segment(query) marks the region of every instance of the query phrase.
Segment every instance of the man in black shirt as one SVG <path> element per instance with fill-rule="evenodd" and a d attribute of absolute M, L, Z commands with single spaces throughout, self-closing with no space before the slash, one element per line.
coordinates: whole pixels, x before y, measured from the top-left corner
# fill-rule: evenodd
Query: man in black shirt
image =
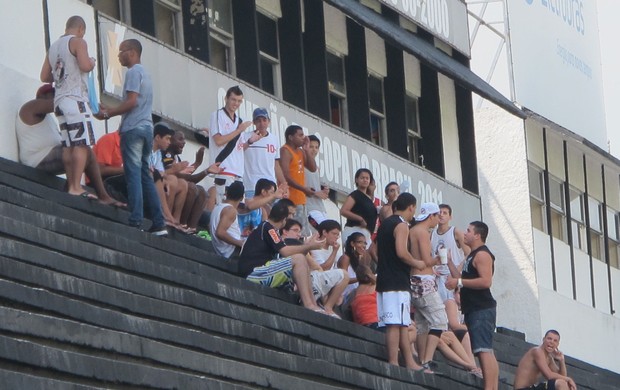
<path fill-rule="evenodd" d="M 314 235 L 302 245 L 288 246 L 277 231 L 284 226 L 289 215 L 289 207 L 294 205 L 289 199 L 283 199 L 274 205 L 270 212 L 267 220 L 262 222 L 248 237 L 241 251 L 239 261 L 239 271 L 242 276 L 255 283 L 275 288 L 279 287 L 292 281 L 296 284 L 304 307 L 317 312 L 325 313 L 317 304 L 313 297 L 310 281 L 310 271 L 305 256 L 310 250 L 322 248 L 323 242 L 317 240 L 317 235 Z"/>
<path fill-rule="evenodd" d="M 470 223 L 464 235 L 464 243 L 472 249 L 464 263 L 461 275 L 452 261 L 447 261 L 452 277 L 447 279 L 446 286 L 449 290 L 459 287 L 461 296 L 461 309 L 465 317 L 465 323 L 469 331 L 473 353 L 479 357 L 484 379 L 484 390 L 497 390 L 498 386 L 499 371 L 498 364 L 493 351 L 493 335 L 496 323 L 496 303 L 490 291 L 494 269 L 495 258 L 485 244 L 488 233 L 488 227 L 484 222 L 476 221 Z"/>
<path fill-rule="evenodd" d="M 394 214 L 383 221 L 377 233 L 378 259 L 376 291 L 380 327 L 386 326 L 386 343 L 388 354 L 388 363 L 398 365 L 398 356 L 399 346 L 404 358 L 407 368 L 418 370 L 422 369 L 413 358 L 409 336 L 408 328 L 411 323 L 410 312 L 410 282 L 409 277 L 411 267 L 425 268 L 424 262 L 413 258 L 408 249 L 408 243 L 409 223 L 415 214 L 416 206 L 416 199 L 412 194 L 402 193 L 394 203 Z"/>

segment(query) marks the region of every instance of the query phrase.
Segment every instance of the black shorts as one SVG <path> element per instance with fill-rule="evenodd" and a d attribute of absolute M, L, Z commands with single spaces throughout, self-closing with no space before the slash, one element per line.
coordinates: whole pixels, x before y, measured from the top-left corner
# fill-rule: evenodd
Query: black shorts
<path fill-rule="evenodd" d="M 555 379 L 552 379 L 547 381 L 536 384 L 526 388 L 516 389 L 519 390 L 555 390 Z"/>

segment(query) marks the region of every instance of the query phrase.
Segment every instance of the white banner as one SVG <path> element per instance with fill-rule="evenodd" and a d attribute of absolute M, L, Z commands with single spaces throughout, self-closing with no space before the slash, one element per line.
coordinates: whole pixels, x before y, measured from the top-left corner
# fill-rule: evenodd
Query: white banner
<path fill-rule="evenodd" d="M 470 47 L 468 25 L 467 9 L 465 3 L 459 0 L 378 0 L 382 3 L 396 10 L 402 15 L 416 24 L 422 27 L 444 42 L 450 45 L 462 53 L 470 57 Z"/>
<path fill-rule="evenodd" d="M 594 0 L 508 0 L 508 15 L 510 42 L 514 80 L 515 96 L 517 103 L 586 138 L 607 151 L 601 63 L 596 5 Z"/>
<path fill-rule="evenodd" d="M 124 39 L 134 38 L 139 39 L 143 46 L 142 63 L 152 77 L 154 88 L 154 111 L 194 129 L 200 129 L 208 126 L 210 113 L 223 106 L 225 92 L 230 86 L 239 85 L 244 93 L 244 100 L 237 113 L 243 120 L 251 120 L 253 110 L 258 107 L 264 107 L 270 112 L 272 132 L 278 135 L 282 143 L 285 129 L 292 124 L 299 124 L 307 134 L 315 134 L 322 140 L 318 160 L 322 180 L 332 188 L 346 195 L 355 189 L 354 176 L 357 169 L 363 167 L 368 168 L 373 172 L 377 185 L 376 197 L 384 199 L 384 188 L 391 180 L 407 187 L 402 189 L 415 195 L 419 204 L 424 202 L 449 203 L 454 206 L 456 214 L 455 218 L 460 227 L 471 221 L 480 219 L 481 211 L 480 201 L 478 197 L 407 161 L 391 154 L 369 142 L 335 127 L 288 104 L 277 100 L 261 91 L 179 53 L 169 49 L 159 43 L 128 28 L 124 33 Z M 117 59 L 108 60 L 108 51 L 115 54 L 115 49 L 111 49 L 111 41 L 117 42 L 119 30 L 115 22 L 100 16 L 100 35 L 104 69 L 115 68 L 102 73 L 106 75 L 119 75 Z M 113 79 L 114 86 L 107 91 L 120 98 L 122 89 L 122 79 Z M 106 86 L 109 80 L 104 80 Z"/>

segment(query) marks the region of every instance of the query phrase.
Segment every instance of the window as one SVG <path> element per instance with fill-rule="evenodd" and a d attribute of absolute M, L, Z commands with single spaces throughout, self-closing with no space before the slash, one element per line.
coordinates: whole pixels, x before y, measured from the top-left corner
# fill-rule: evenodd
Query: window
<path fill-rule="evenodd" d="M 370 113 L 371 141 L 377 145 L 384 147 L 387 147 L 387 135 L 385 127 L 384 100 L 383 82 L 382 78 L 377 77 L 369 74 L 368 79 L 368 93 Z"/>
<path fill-rule="evenodd" d="M 590 229 L 589 233 L 589 237 L 591 244 L 591 253 L 592 257 L 600 260 L 605 261 L 603 246 L 602 223 L 602 205 L 595 199 L 591 197 L 588 197 L 589 225 Z"/>
<path fill-rule="evenodd" d="M 234 74 L 234 62 L 232 57 L 233 49 L 233 24 L 232 17 L 231 2 L 227 0 L 210 0 L 208 12 L 209 20 L 209 60 L 210 64 L 219 69 L 230 74 Z"/>
<path fill-rule="evenodd" d="M 257 15 L 257 19 L 259 46 L 259 52 L 260 58 L 259 62 L 260 72 L 260 86 L 262 90 L 276 96 L 281 96 L 279 59 L 278 34 L 277 21 L 259 12 Z"/>
<path fill-rule="evenodd" d="M 90 4 L 96 9 L 101 12 L 117 20 L 121 20 L 121 11 L 119 5 L 119 0 L 91 0 Z"/>
<path fill-rule="evenodd" d="M 549 196 L 551 212 L 551 232 L 554 237 L 567 243 L 568 243 L 566 230 L 567 230 L 565 214 L 564 183 L 559 179 L 549 174 Z"/>
<path fill-rule="evenodd" d="M 607 210 L 607 220 L 608 236 L 607 243 L 609 251 L 609 262 L 611 267 L 620 268 L 620 233 L 619 229 L 620 225 L 620 213 L 608 207 Z"/>
<path fill-rule="evenodd" d="M 572 244 L 575 247 L 584 251 L 587 251 L 587 239 L 585 222 L 584 211 L 584 199 L 585 195 L 580 191 L 574 187 L 569 188 L 571 218 Z"/>
<path fill-rule="evenodd" d="M 344 62 L 342 57 L 327 51 L 326 56 L 328 79 L 328 84 L 330 99 L 330 122 L 335 125 L 342 128 L 346 128 L 346 93 L 344 67 Z"/>
<path fill-rule="evenodd" d="M 171 46 L 178 47 L 182 47 L 182 34 L 179 28 L 182 24 L 181 17 L 181 11 L 180 0 L 156 0 L 154 3 L 155 29 L 155 37 L 158 39 Z"/>
<path fill-rule="evenodd" d="M 414 96 L 407 94 L 405 97 L 406 123 L 407 127 L 407 147 L 409 160 L 415 164 L 422 165 L 422 162 L 420 158 L 420 151 L 419 146 L 421 139 L 418 118 L 418 101 Z"/>
<path fill-rule="evenodd" d="M 540 231 L 547 232 L 545 225 L 545 209 L 544 207 L 545 203 L 543 179 L 543 174 L 542 170 L 533 164 L 529 164 L 528 169 L 528 176 L 530 191 L 530 206 L 532 226 Z"/>

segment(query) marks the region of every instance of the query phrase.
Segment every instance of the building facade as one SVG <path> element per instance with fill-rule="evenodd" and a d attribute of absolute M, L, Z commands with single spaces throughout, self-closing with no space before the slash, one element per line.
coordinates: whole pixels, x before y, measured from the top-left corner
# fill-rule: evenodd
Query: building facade
<path fill-rule="evenodd" d="M 525 110 L 528 116 L 525 121 L 515 120 L 481 99 L 474 101 L 477 144 L 483 217 L 501 237 L 497 250 L 501 258 L 511 259 L 506 269 L 500 271 L 495 290 L 507 307 L 528 307 L 527 315 L 500 309 L 502 322 L 525 332 L 529 341 L 537 342 L 547 328 L 558 329 L 562 335 L 562 348 L 566 353 L 618 372 L 620 364 L 615 357 L 620 346 L 620 314 L 617 310 L 620 300 L 619 237 L 620 185 L 620 162 L 608 153 L 604 117 L 596 2 L 558 2 L 507 0 L 499 1 L 468 2 L 472 43 L 472 69 Z"/>
<path fill-rule="evenodd" d="M 281 138 L 287 125 L 300 124 L 308 134 L 317 134 L 322 142 L 319 158 L 322 180 L 332 188 L 330 214 L 338 219 L 337 207 L 354 187 L 353 175 L 359 167 L 370 167 L 377 180 L 377 197 L 388 182 L 395 181 L 419 200 L 453 204 L 456 225 L 463 229 L 469 221 L 483 219 L 492 226 L 489 244 L 498 254 L 494 291 L 499 301 L 498 325 L 525 332 L 529 341 L 538 342 L 542 329 L 571 322 L 555 312 L 566 306 L 566 315 L 574 321 L 576 315 L 601 332 L 600 337 L 611 334 L 619 319 L 613 313 L 615 270 L 609 243 L 618 239 L 618 228 L 610 230 L 608 210 L 618 210 L 618 163 L 534 112 L 521 110 L 494 80 L 481 78 L 469 69 L 478 52 L 470 48 L 467 29 L 473 25 L 463 0 L 428 0 L 424 2 L 385 0 L 25 0 L 11 3 L 0 18 L 3 37 L 17 37 L 0 41 L 0 80 L 12 87 L 0 93 L 0 128 L 6 141 L 0 145 L 0 155 L 16 160 L 18 148 L 13 131 L 16 112 L 36 92 L 41 63 L 48 44 L 63 33 L 65 19 L 77 13 L 86 19 L 89 51 L 99 59 L 96 71 L 102 101 L 113 104 L 120 98 L 124 72 L 116 57 L 121 40 L 135 37 L 143 43 L 143 63 L 152 76 L 155 90 L 154 113 L 185 132 L 189 141 L 184 154 L 190 161 L 200 144 L 194 141 L 196 132 L 208 126 L 209 113 L 222 106 L 226 88 L 239 84 L 245 95 L 238 115 L 247 120 L 255 107 L 266 107 L 271 115 L 271 130 Z M 569 343 L 574 337 L 567 327 L 563 341 L 572 355 L 609 367 Z M 590 183 L 605 166 L 605 175 L 615 176 L 616 186 Z M 584 171 L 574 178 L 575 161 L 561 164 L 558 156 L 577 158 L 581 152 Z M 98 135 L 117 129 L 118 119 L 98 123 Z M 568 193 L 576 188 L 583 213 L 580 219 Z M 601 217 L 596 221 L 590 209 L 596 202 Z M 574 236 L 583 238 L 584 247 L 574 248 Z M 484 106 L 477 106 L 477 95 L 486 99 Z M 600 248 L 590 245 L 598 233 Z M 563 209 L 552 202 L 562 200 Z M 607 329 L 600 324 L 609 318 Z M 572 222 L 578 223 L 574 234 Z"/>

